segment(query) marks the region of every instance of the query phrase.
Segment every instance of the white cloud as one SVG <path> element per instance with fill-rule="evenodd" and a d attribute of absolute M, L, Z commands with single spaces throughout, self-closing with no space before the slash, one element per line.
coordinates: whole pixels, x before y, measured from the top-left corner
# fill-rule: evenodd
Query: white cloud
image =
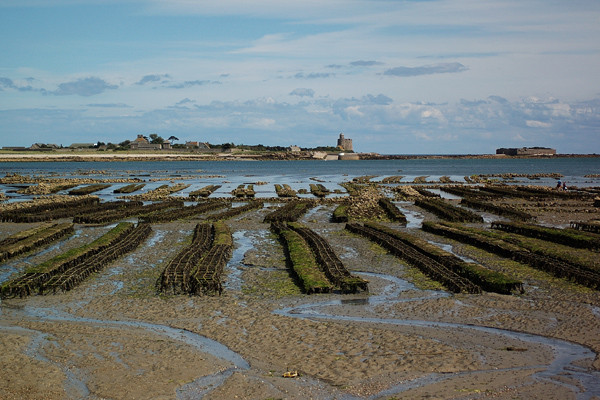
<path fill-rule="evenodd" d="M 135 83 L 138 85 L 143 85 L 148 83 L 152 83 L 164 81 L 170 79 L 170 76 L 167 74 L 149 74 L 151 75 L 146 75 L 139 80 L 139 81 Z"/>
<path fill-rule="evenodd" d="M 423 110 L 421 113 L 421 117 L 424 119 L 434 119 L 439 121 L 440 122 L 446 122 L 446 120 L 443 114 L 440 110 L 433 108 L 428 108 L 430 109 Z"/>
<path fill-rule="evenodd" d="M 365 116 L 365 113 L 360 110 L 360 106 L 349 106 L 344 109 L 345 115 L 349 116 L 350 117 L 361 117 Z"/>
<path fill-rule="evenodd" d="M 274 127 L 276 123 L 275 119 L 269 118 L 252 118 L 248 120 L 246 125 L 250 128 L 270 128 Z"/>
<path fill-rule="evenodd" d="M 70 109 L 29 109 L 0 111 L 0 130 L 7 132 L 19 130 L 18 142 L 3 145 L 24 145 L 39 141 L 52 141 L 58 129 L 64 134 L 63 142 L 73 142 L 82 134 L 97 140 L 117 142 L 127 139 L 123 132 L 136 132 L 155 131 L 164 136 L 173 135 L 217 142 L 230 141 L 250 144 L 287 145 L 286 137 L 302 132 L 303 146 L 321 145 L 325 139 L 323 135 L 343 131 L 357 143 L 359 151 L 375 151 L 387 153 L 436 153 L 493 152 L 494 148 L 522 145 L 555 147 L 562 152 L 589 152 L 600 145 L 597 133 L 600 126 L 600 113 L 591 111 L 600 108 L 600 99 L 570 104 L 570 115 L 554 115 L 552 105 L 565 103 L 557 100 L 548 104 L 543 98 L 533 103 L 527 101 L 501 102 L 492 99 L 442 104 L 414 103 L 382 102 L 374 100 L 381 95 L 366 95 L 360 98 L 339 98 L 309 97 L 295 104 L 279 101 L 271 97 L 264 97 L 242 102 L 236 101 L 203 103 L 187 98 L 177 100 L 179 107 L 167 107 L 142 113 L 124 105 L 105 103 L 88 105 L 90 111 Z M 528 113 L 534 104 L 536 119 L 529 118 Z M 427 141 L 427 148 L 422 148 L 419 141 Z M 377 142 L 366 138 L 378 137 Z M 123 114 L 124 109 L 130 110 L 129 114 Z M 200 131 L 204 137 L 197 137 Z"/>
<path fill-rule="evenodd" d="M 111 85 L 101 78 L 95 77 L 89 77 L 59 84 L 56 90 L 48 93 L 60 96 L 73 95 L 77 95 L 87 97 L 103 93 L 104 91 L 117 89 L 118 85 Z"/>
<path fill-rule="evenodd" d="M 189 81 L 185 81 L 181 83 L 173 84 L 168 86 L 169 88 L 178 89 L 182 89 L 191 87 L 196 86 L 203 86 L 211 84 L 220 84 L 222 83 L 218 81 L 202 80 L 193 80 Z"/>
<path fill-rule="evenodd" d="M 310 79 L 327 78 L 335 76 L 335 74 L 327 72 L 321 72 L 323 73 L 315 72 L 314 72 L 306 74 L 302 72 L 301 72 L 294 74 L 294 78 L 299 79 Z"/>
<path fill-rule="evenodd" d="M 176 105 L 180 105 L 191 104 L 195 103 L 195 101 L 188 98 L 185 98 L 176 103 Z"/>
<path fill-rule="evenodd" d="M 525 122 L 528 127 L 537 128 L 549 128 L 553 125 L 551 123 L 547 122 L 538 121 L 534 120 L 527 120 Z"/>
<path fill-rule="evenodd" d="M 297 88 L 290 92 L 290 96 L 291 95 L 302 97 L 314 97 L 315 92 L 313 89 L 305 88 Z"/>
<path fill-rule="evenodd" d="M 353 67 L 359 67 L 374 66 L 383 65 L 384 63 L 372 60 L 358 60 L 348 63 Z"/>
<path fill-rule="evenodd" d="M 129 108 L 133 107 L 123 103 L 92 103 L 85 106 L 89 107 L 93 107 L 92 108 L 96 107 L 101 108 Z"/>
<path fill-rule="evenodd" d="M 421 131 L 418 131 L 414 133 L 414 136 L 418 139 L 426 141 L 433 141 L 433 139 L 430 135 L 426 133 Z"/>
<path fill-rule="evenodd" d="M 442 63 L 430 65 L 426 65 L 415 67 L 408 67 L 402 66 L 391 68 L 383 72 L 383 75 L 402 77 L 410 77 L 422 75 L 426 75 L 446 73 L 456 73 L 465 71 L 469 69 L 457 61 L 453 63 Z"/>

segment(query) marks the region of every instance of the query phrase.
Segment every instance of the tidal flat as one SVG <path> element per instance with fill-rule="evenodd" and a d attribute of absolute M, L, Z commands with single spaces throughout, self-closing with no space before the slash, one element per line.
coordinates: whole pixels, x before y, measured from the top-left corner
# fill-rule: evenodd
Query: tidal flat
<path fill-rule="evenodd" d="M 520 196 L 516 187 L 539 189 L 538 181 L 481 178 L 486 182 L 469 183 L 453 179 L 396 179 L 399 183 L 381 183 L 385 174 L 365 174 L 364 178 L 339 175 L 352 186 L 342 187 L 330 177 L 308 172 L 306 180 L 288 176 L 280 181 L 260 173 L 234 180 L 224 171 L 198 171 L 192 186 L 157 199 L 117 199 L 110 190 L 126 184 L 120 180 L 98 194 L 99 202 L 87 211 L 113 201 L 163 202 L 173 196 L 182 203 L 169 209 L 174 219 L 152 219 L 150 235 L 137 247 L 110 261 L 70 289 L 3 297 L 0 304 L 0 364 L 5 372 L 0 379 L 0 397 L 9 399 L 124 398 L 185 399 L 364 399 L 433 398 L 454 399 L 503 398 L 600 399 L 600 298 L 597 286 L 534 267 L 525 262 L 422 229 L 423 222 L 480 231 L 521 251 L 583 266 L 595 277 L 600 269 L 594 233 L 583 234 L 593 243 L 589 249 L 520 233 L 500 233 L 489 224 L 496 220 L 570 231 L 571 221 L 595 225 L 600 215 L 595 199 L 598 190 L 593 182 L 568 191 L 582 196 L 566 196 L 549 189 L 537 195 Z M 475 293 L 452 290 L 420 268 L 372 240 L 346 230 L 346 222 L 331 222 L 338 206 L 347 205 L 350 222 L 381 225 L 434 245 L 468 263 L 475 263 L 521 283 L 520 289 L 506 295 L 485 290 Z M 328 293 L 306 294 L 291 265 L 289 253 L 264 218 L 292 201 L 310 201 L 311 207 L 296 221 L 324 239 L 349 273 L 368 282 L 368 291 L 345 292 L 337 287 Z M 213 224 L 217 218 L 226 224 L 233 242 L 221 276 L 222 293 L 176 294 L 160 291 L 161 276 L 174 258 L 194 243 L 193 234 L 198 224 Z M 27 270 L 100 239 L 120 222 L 144 223 L 144 214 L 132 214 L 110 222 L 74 224 L 74 233 L 10 258 L 0 264 L 0 283 L 4 287 Z M 482 222 L 455 222 L 420 206 L 416 199 L 429 198 L 428 192 L 440 195 L 439 200 L 482 216 Z M 466 196 L 443 191 L 449 185 L 473 191 L 489 205 L 509 207 L 534 218 L 526 221 L 499 212 L 497 208 L 479 209 L 459 203 Z M 173 210 L 221 200 L 234 209 L 259 199 L 262 207 L 250 208 L 237 215 L 216 218 L 224 210 L 212 209 L 177 217 Z M 46 224 L 74 222 L 74 217 L 63 214 L 53 221 L 16 222 L 5 218 L 0 225 L 0 241 Z M 406 222 L 392 221 L 377 201 L 385 196 L 408 218 Z M 42 200 L 23 195 L 0 206 L 0 215 Z M 140 192 L 147 193 L 165 183 L 171 188 L 181 181 L 172 170 L 155 184 L 141 177 L 149 185 Z M 288 183 L 293 190 L 307 189 L 292 199 L 277 197 L 272 185 Z M 209 184 L 219 184 L 223 187 L 205 198 L 190 198 L 187 193 Z M 237 197 L 229 192 L 240 184 L 255 185 L 255 197 Z M 321 181 L 330 192 L 322 196 L 311 194 L 309 184 Z M 482 188 L 509 186 L 512 192 L 497 197 Z M 2 184 L 34 186 L 40 178 L 22 174 L 32 181 Z M 63 192 L 47 196 L 61 200 L 80 197 Z"/>

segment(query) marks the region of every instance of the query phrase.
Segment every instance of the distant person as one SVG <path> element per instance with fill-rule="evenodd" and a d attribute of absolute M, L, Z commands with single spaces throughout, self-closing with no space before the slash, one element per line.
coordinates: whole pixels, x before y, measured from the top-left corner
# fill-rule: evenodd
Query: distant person
<path fill-rule="evenodd" d="M 566 182 L 563 182 L 562 187 L 563 191 L 567 191 L 567 189 Z"/>
<path fill-rule="evenodd" d="M 559 190 L 561 189 L 562 184 L 560 180 L 557 182 L 557 184 L 556 189 Z"/>

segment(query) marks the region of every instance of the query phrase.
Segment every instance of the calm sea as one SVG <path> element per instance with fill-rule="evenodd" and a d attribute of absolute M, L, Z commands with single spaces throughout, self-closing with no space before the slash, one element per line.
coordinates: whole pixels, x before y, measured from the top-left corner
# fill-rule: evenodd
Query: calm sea
<path fill-rule="evenodd" d="M 288 184 L 295 190 L 306 188 L 317 180 L 331 190 L 340 189 L 339 183 L 361 176 L 375 176 L 373 182 L 389 176 L 403 176 L 402 182 L 411 183 L 415 177 L 426 176 L 428 181 L 437 181 L 442 176 L 449 176 L 453 181 L 464 182 L 464 177 L 477 174 L 519 173 L 523 174 L 558 173 L 563 175 L 562 179 L 572 186 L 600 186 L 600 178 L 586 178 L 585 175 L 600 174 L 600 158 L 546 158 L 542 159 L 425 159 L 361 161 L 150 161 L 128 162 L 0 162 L 0 178 L 10 173 L 56 177 L 123 178 L 140 178 L 147 182 L 144 192 L 165 183 L 178 182 L 188 183 L 192 186 L 177 194 L 184 197 L 191 191 L 209 184 L 223 185 L 213 196 L 221 197 L 228 196 L 232 189 L 241 184 L 264 182 L 268 185 L 254 185 L 258 197 L 275 197 L 274 184 Z M 515 182 L 551 186 L 555 185 L 556 179 L 546 178 L 535 180 L 520 178 Z M 23 200 L 27 197 L 16 194 L 14 185 L 0 185 L 0 190 L 15 200 Z M 116 184 L 98 194 L 107 199 L 114 197 L 112 191 L 121 184 Z"/>

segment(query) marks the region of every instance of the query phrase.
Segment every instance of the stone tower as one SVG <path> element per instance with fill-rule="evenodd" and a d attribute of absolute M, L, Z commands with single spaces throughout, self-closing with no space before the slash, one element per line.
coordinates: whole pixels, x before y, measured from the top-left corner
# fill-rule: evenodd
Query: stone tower
<path fill-rule="evenodd" d="M 353 151 L 352 139 L 348 139 L 344 138 L 344 134 L 342 133 L 341 132 L 337 141 L 337 147 L 338 147 L 345 151 Z"/>

